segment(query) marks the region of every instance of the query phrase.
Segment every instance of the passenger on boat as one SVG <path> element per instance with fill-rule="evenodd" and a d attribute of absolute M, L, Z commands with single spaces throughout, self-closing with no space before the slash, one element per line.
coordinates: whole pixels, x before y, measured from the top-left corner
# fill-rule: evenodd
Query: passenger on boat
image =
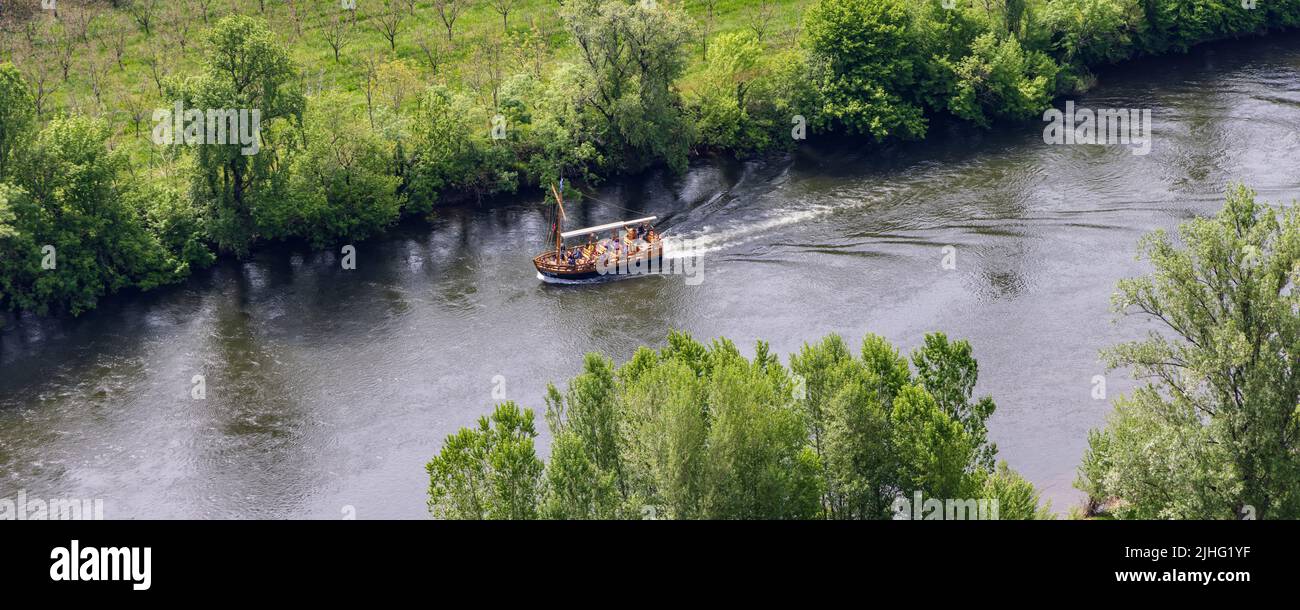
<path fill-rule="evenodd" d="M 609 248 L 613 257 L 618 258 L 624 250 L 624 248 L 617 230 L 612 232 L 610 240 L 611 244 Z"/>
<path fill-rule="evenodd" d="M 625 245 L 629 256 L 635 254 L 640 250 L 639 246 L 636 228 L 629 228 L 626 234 L 626 238 Z"/>

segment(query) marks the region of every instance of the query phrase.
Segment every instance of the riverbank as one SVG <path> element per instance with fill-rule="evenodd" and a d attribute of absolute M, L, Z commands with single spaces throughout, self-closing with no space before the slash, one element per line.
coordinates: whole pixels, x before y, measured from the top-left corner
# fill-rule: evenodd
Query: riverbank
<path fill-rule="evenodd" d="M 701 35 L 698 8 L 571 2 L 557 16 L 559 46 L 540 46 L 546 62 L 512 74 L 501 57 L 479 63 L 487 73 L 436 79 L 426 90 L 412 61 L 420 45 L 393 39 L 388 56 L 368 55 L 361 86 L 319 87 L 300 76 L 305 56 L 329 66 L 329 56 L 303 54 L 301 29 L 323 33 L 345 13 L 292 17 L 293 28 L 272 29 L 285 14 L 212 16 L 209 42 L 176 43 L 174 60 L 144 62 L 188 78 L 162 79 L 141 109 L 179 99 L 183 108 L 259 108 L 263 132 L 257 155 L 235 154 L 248 143 L 160 146 L 136 118 L 134 134 L 83 114 L 42 124 L 43 63 L 31 60 L 90 42 L 76 33 L 72 9 L 50 29 L 7 33 L 34 46 L 20 70 L 6 72 L 7 132 L 16 134 L 0 179 L 10 184 L 0 195 L 0 308 L 76 314 L 94 307 L 103 296 L 132 286 L 145 290 L 175 282 L 221 255 L 243 255 L 267 242 L 301 240 L 327 250 L 382 234 L 400 218 L 433 214 L 456 196 L 482 198 L 549 185 L 562 176 L 577 184 L 666 166 L 683 172 L 693 152 L 720 150 L 747 156 L 804 145 L 805 139 L 841 134 L 878 142 L 925 138 L 934 121 L 957 120 L 1004 130 L 1041 114 L 1053 96 L 1091 81 L 1089 69 L 1138 54 L 1183 50 L 1198 42 L 1296 25 L 1300 2 L 1276 2 L 1252 11 L 1209 0 L 1151 0 L 1147 12 L 1122 11 L 1124 0 L 1102 0 L 1089 4 L 1036 0 L 987 6 L 902 3 L 898 0 L 824 0 L 812 6 L 794 44 L 732 20 Z M 273 70 L 234 76 L 212 61 L 226 54 L 262 60 Z M 625 45 L 585 55 L 573 51 L 607 34 Z M 264 99 L 239 84 L 260 78 L 258 90 L 278 92 Z M 147 49 L 153 34 L 142 33 L 128 51 Z M 654 32 L 645 39 L 622 36 L 622 27 Z M 361 23 L 382 23 L 386 13 L 362 14 Z M 707 43 L 715 51 L 696 61 L 693 53 Z M 73 172 L 76 165 L 92 165 L 94 172 Z M 112 152 L 96 150 L 94 143 L 112 144 Z"/>

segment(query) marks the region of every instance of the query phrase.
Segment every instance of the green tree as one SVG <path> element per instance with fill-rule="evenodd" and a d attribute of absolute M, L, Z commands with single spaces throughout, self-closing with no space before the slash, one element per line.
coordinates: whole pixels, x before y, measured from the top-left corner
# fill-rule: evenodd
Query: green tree
<path fill-rule="evenodd" d="M 552 442 L 550 459 L 546 469 L 545 494 L 541 514 L 544 518 L 567 520 L 594 519 L 612 519 L 621 516 L 622 502 L 613 473 L 601 471 L 586 452 L 586 447 L 576 433 L 564 431 L 557 434 Z"/>
<path fill-rule="evenodd" d="M 208 210 L 189 197 L 185 187 L 165 178 L 171 171 L 183 176 L 192 171 L 192 159 L 182 159 L 175 164 L 167 164 L 151 169 L 149 174 L 142 175 L 131 182 L 132 187 L 125 193 L 129 206 L 143 213 L 146 226 L 150 234 L 156 237 L 174 261 L 176 279 L 183 278 L 192 270 L 205 268 L 215 262 L 215 255 L 207 241 Z"/>
<path fill-rule="evenodd" d="M 34 124 L 34 104 L 29 87 L 12 63 L 0 64 L 0 181 L 10 178 L 15 161 Z"/>
<path fill-rule="evenodd" d="M 40 271 L 39 260 L 40 247 L 23 229 L 37 214 L 25 192 L 16 185 L 0 182 L 0 308 L 11 309 L 22 307 L 32 308 L 36 305 L 31 296 L 32 284 L 36 275 Z"/>
<path fill-rule="evenodd" d="M 1228 191 L 1226 207 L 1214 217 L 1194 219 L 1180 227 L 1181 249 L 1162 230 L 1145 237 L 1140 251 L 1156 268 L 1152 276 L 1121 281 L 1116 299 L 1116 310 L 1154 320 L 1162 327 L 1142 340 L 1122 344 L 1105 353 L 1112 367 L 1128 366 L 1143 385 L 1118 401 L 1105 429 L 1092 435 L 1076 486 L 1088 492 L 1094 504 L 1114 498 L 1118 516 L 1144 518 L 1228 518 L 1253 514 L 1256 518 L 1297 518 L 1300 512 L 1300 395 L 1300 292 L 1300 214 L 1295 206 L 1279 209 L 1255 201 L 1255 193 L 1241 185 Z"/>
<path fill-rule="evenodd" d="M 426 469 L 430 476 L 429 497 L 429 510 L 435 517 L 445 519 L 532 519 L 537 517 L 542 484 L 543 463 L 536 456 L 534 448 L 535 431 L 532 410 L 522 410 L 512 402 L 508 401 L 498 405 L 491 417 L 481 417 L 476 428 L 465 428 L 447 438 L 440 453 L 427 464 Z"/>
<path fill-rule="evenodd" d="M 706 386 L 709 414 L 705 474 L 708 478 L 704 517 L 719 519 L 809 519 L 820 512 L 820 463 L 807 441 L 807 429 L 792 402 L 787 388 L 777 384 L 756 362 L 745 361 L 728 342 L 714 345 L 712 353 L 726 353 L 732 357 L 724 358 L 714 366 Z"/>
<path fill-rule="evenodd" d="M 823 106 L 815 116 L 818 125 L 839 127 L 850 133 L 872 135 L 877 141 L 889 138 L 922 138 L 926 131 L 926 121 L 917 88 L 917 70 L 924 60 L 918 51 L 917 39 L 910 30 L 913 18 L 902 0 L 820 0 L 808 9 L 806 19 L 805 42 L 819 69 L 812 77 L 821 94 Z"/>
<path fill-rule="evenodd" d="M 878 335 L 868 334 L 863 339 L 861 350 L 861 358 L 869 372 L 874 373 L 877 385 L 877 392 L 886 406 L 892 408 L 892 401 L 901 391 L 903 387 L 911 382 L 911 374 L 906 360 L 888 340 Z"/>
<path fill-rule="evenodd" d="M 110 151 L 106 144 L 110 132 L 105 122 L 80 116 L 53 119 L 31 142 L 16 171 L 17 185 L 6 190 L 10 237 L 0 244 L 0 276 L 6 288 L 0 292 L 0 305 L 44 313 L 52 309 L 77 314 L 93 307 L 99 298 L 128 286 L 148 289 L 177 279 L 181 270 L 158 241 L 146 228 L 141 212 L 130 204 L 129 194 L 133 184 L 126 172 L 126 157 L 121 151 Z M 41 265 L 48 255 L 54 264 L 52 268 Z"/>
<path fill-rule="evenodd" d="M 1043 13 L 1046 26 L 1052 32 L 1053 44 L 1063 63 L 1086 67 L 1112 63 L 1129 57 L 1135 51 L 1135 39 L 1143 16 L 1133 0 L 1047 0 Z"/>
<path fill-rule="evenodd" d="M 790 362 L 791 371 L 802 380 L 803 396 L 797 397 L 805 413 L 805 418 L 809 426 L 809 436 L 817 455 L 822 458 L 825 453 L 823 445 L 826 440 L 826 429 L 828 425 L 830 404 L 845 383 L 844 365 L 852 361 L 852 356 L 842 338 L 837 335 L 829 335 L 816 345 L 805 344 L 798 353 L 793 355 Z"/>
<path fill-rule="evenodd" d="M 1040 52 L 1023 50 L 1019 41 L 1014 37 L 999 38 L 991 33 L 985 33 L 975 40 L 967 56 L 956 62 L 941 60 L 954 74 L 954 87 L 948 102 L 948 108 L 954 115 L 985 127 L 989 126 L 991 118 L 1024 119 L 1036 115 L 1049 106 L 1054 92 L 1057 67 L 1048 56 Z"/>
<path fill-rule="evenodd" d="M 775 117 L 764 112 L 764 102 L 769 101 L 774 92 L 769 82 L 770 68 L 762 45 L 752 30 L 718 34 L 708 46 L 709 50 L 701 85 L 697 88 L 693 105 L 696 116 L 696 127 L 702 144 L 741 153 L 753 152 L 768 148 Z"/>
<path fill-rule="evenodd" d="M 555 437 L 548 475 L 548 495 L 545 512 L 549 518 L 612 518 L 618 514 L 627 490 L 620 451 L 620 417 L 612 362 L 596 354 L 587 354 L 583 373 L 570 382 L 567 395 L 563 395 L 552 385 L 548 385 L 546 420 Z"/>
<path fill-rule="evenodd" d="M 21 191 L 12 185 L 4 183 L 0 183 L 0 239 L 11 238 L 18 234 L 17 230 L 15 226 L 16 214 L 13 209 L 12 199 L 24 195 Z"/>
<path fill-rule="evenodd" d="M 690 30 L 689 21 L 681 7 L 660 3 L 629 3 L 618 0 L 575 0 L 564 3 L 560 12 L 578 48 L 586 88 L 575 101 L 581 105 L 598 142 L 603 143 L 610 162 L 619 170 L 637 171 L 659 161 L 676 170 L 685 169 L 689 144 L 693 141 L 690 124 L 684 116 L 673 83 L 685 69 Z"/>
<path fill-rule="evenodd" d="M 459 190 L 481 197 L 492 193 L 513 191 L 517 185 L 517 174 L 512 165 L 512 151 L 508 146 L 496 146 L 489 140 L 490 118 L 481 108 L 475 107 L 470 99 L 443 86 L 435 85 L 427 89 L 414 110 L 409 209 L 414 212 L 429 212 L 444 191 Z"/>
<path fill-rule="evenodd" d="M 399 179 L 392 170 L 390 148 L 378 135 L 368 129 L 360 114 L 341 95 L 330 93 L 313 98 L 304 119 L 305 146 L 294 154 L 289 171 L 289 196 L 275 201 L 266 201 L 255 210 L 256 223 L 268 237 L 303 237 L 318 247 L 344 240 L 358 240 L 377 234 L 397 220 L 403 202 L 397 194 Z"/>
<path fill-rule="evenodd" d="M 516 147 L 515 155 L 529 184 L 547 189 L 564 177 L 578 178 L 590 183 L 599 181 L 598 170 L 606 161 L 597 148 L 591 127 L 584 119 L 583 107 L 572 101 L 580 98 L 587 85 L 583 71 L 574 64 L 562 64 L 544 81 L 524 72 L 506 80 L 501 90 L 501 111 L 507 122 L 509 142 Z"/>
<path fill-rule="evenodd" d="M 613 363 L 597 354 L 588 354 L 585 359 L 583 373 L 570 382 L 567 395 L 561 400 L 558 391 L 554 386 L 548 386 L 547 408 L 547 421 L 553 431 L 572 431 L 586 449 L 596 467 L 615 475 L 621 486 L 622 468 L 619 453 L 619 440 L 620 416 L 618 409 Z"/>
<path fill-rule="evenodd" d="M 995 471 L 984 480 L 980 497 L 998 502 L 998 520 L 1050 520 L 1054 518 L 1050 504 L 1041 502 L 1041 495 L 1031 483 L 1009 468 L 1005 462 L 1000 462 Z"/>
<path fill-rule="evenodd" d="M 899 463 L 897 478 L 902 493 L 920 491 L 927 496 L 937 498 L 963 498 L 973 491 L 967 483 L 966 472 L 974 457 L 972 445 L 958 422 L 949 417 L 925 389 L 915 384 L 903 388 L 895 400 L 890 416 L 891 426 L 890 442 Z"/>
<path fill-rule="evenodd" d="M 253 221 L 254 207 L 263 202 L 262 196 L 283 196 L 283 189 L 277 190 L 273 182 L 284 178 L 283 151 L 278 147 L 291 145 L 291 137 L 279 143 L 274 133 L 282 122 L 300 123 L 305 101 L 296 84 L 296 68 L 287 51 L 260 20 L 242 15 L 230 15 L 220 20 L 208 33 L 201 73 L 184 80 L 169 82 L 166 88 L 169 98 L 180 100 L 186 110 L 240 110 L 259 113 L 260 125 L 253 154 L 248 154 L 249 146 L 241 143 L 210 143 L 193 147 L 196 161 L 194 196 L 210 208 L 212 237 L 221 249 L 244 254 L 257 235 L 257 228 Z"/>
<path fill-rule="evenodd" d="M 1014 37 L 1019 37 L 1022 31 L 1025 18 L 1029 8 L 1029 0 L 1004 0 L 1002 9 L 1004 31 Z"/>
<path fill-rule="evenodd" d="M 895 499 L 918 491 L 935 498 L 991 498 L 1005 504 L 1008 518 L 1048 517 L 1033 486 L 1002 465 L 996 470 L 982 459 L 997 450 L 984 439 L 983 422 L 994 406 L 991 400 L 969 401 L 977 370 L 968 344 L 933 333 L 912 356 L 920 372 L 913 377 L 907 362 L 887 341 L 874 335 L 864 338 L 861 358 L 854 358 L 837 335 L 803 347 L 787 370 L 761 340 L 748 359 L 727 339 L 717 339 L 706 346 L 684 333 L 672 332 L 662 350 L 641 348 L 617 370 L 606 357 L 590 353 L 566 392 L 548 385 L 546 418 L 553 436 L 551 456 L 534 498 L 537 516 L 554 519 L 670 518 L 675 519 L 888 519 Z M 451 436 L 431 465 L 430 500 L 436 514 L 478 518 L 500 518 L 486 509 L 493 476 L 489 454 L 494 432 L 485 418 L 477 428 Z M 534 488 L 517 482 L 531 477 L 511 476 L 509 489 Z M 511 515 L 531 514 L 522 508 Z"/>
<path fill-rule="evenodd" d="M 850 359 L 841 364 L 838 383 L 827 407 L 826 449 L 827 503 L 831 517 L 841 519 L 878 519 L 885 516 L 899 482 L 896 475 L 898 464 L 892 443 L 890 414 L 883 392 L 888 391 L 878 374 L 860 362 Z"/>
<path fill-rule="evenodd" d="M 955 497 L 977 493 L 992 470 L 997 447 L 987 441 L 986 421 L 996 407 L 990 398 L 971 400 L 979 368 L 966 341 L 949 342 L 941 332 L 927 335 L 923 344 L 911 354 L 916 373 L 912 374 L 907 361 L 885 339 L 871 334 L 864 338 L 860 359 L 851 358 L 839 337 L 832 335 L 816 346 L 807 346 L 791 360 L 791 370 L 804 378 L 806 386 L 805 419 L 810 423 L 814 446 L 822 460 L 826 485 L 825 507 L 830 518 L 870 519 L 887 517 L 895 497 L 919 491 L 939 497 Z"/>
<path fill-rule="evenodd" d="M 926 335 L 922 346 L 912 353 L 912 362 L 916 370 L 916 379 L 935 400 L 938 406 L 951 418 L 963 427 L 976 452 L 975 463 L 987 471 L 992 471 L 997 448 L 987 440 L 987 420 L 997 408 L 989 396 L 972 402 L 973 391 L 978 379 L 978 365 L 969 342 L 963 341 L 949 342 L 944 333 L 932 333 Z"/>
<path fill-rule="evenodd" d="M 705 514 L 705 498 L 708 491 L 706 476 L 706 461 L 708 422 L 704 382 L 684 360 L 655 353 L 643 347 L 634 359 L 622 369 L 625 386 L 621 402 L 625 415 L 623 456 L 630 488 L 627 501 L 638 511 L 652 510 L 657 518 L 690 519 L 702 518 Z"/>
<path fill-rule="evenodd" d="M 1245 10 L 1240 2 L 1222 2 L 1215 0 L 1160 0 L 1157 11 L 1163 14 L 1163 20 L 1170 25 L 1163 31 L 1165 43 L 1177 51 L 1184 51 L 1198 43 L 1219 38 L 1249 33 L 1262 29 L 1267 15 L 1283 25 L 1289 21 L 1293 25 L 1296 18 L 1300 13 L 1300 8 L 1289 2 L 1259 3 L 1258 10 Z"/>

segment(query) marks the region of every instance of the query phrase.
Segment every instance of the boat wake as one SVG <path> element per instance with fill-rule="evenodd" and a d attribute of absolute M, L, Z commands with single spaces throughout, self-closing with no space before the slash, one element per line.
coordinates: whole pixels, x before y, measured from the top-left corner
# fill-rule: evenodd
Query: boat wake
<path fill-rule="evenodd" d="M 736 228 L 718 231 L 713 230 L 711 225 L 704 225 L 698 229 L 671 235 L 665 234 L 665 241 L 671 246 L 665 250 L 665 258 L 669 259 L 711 253 L 740 246 L 761 238 L 769 233 L 791 225 L 808 222 L 831 213 L 835 210 L 833 206 L 813 204 L 798 210 L 787 210 L 753 221 L 747 222 Z"/>

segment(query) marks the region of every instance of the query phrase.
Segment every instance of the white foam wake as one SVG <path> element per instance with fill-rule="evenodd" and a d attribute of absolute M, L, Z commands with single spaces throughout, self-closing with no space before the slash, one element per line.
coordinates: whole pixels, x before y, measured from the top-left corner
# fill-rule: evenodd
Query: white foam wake
<path fill-rule="evenodd" d="M 758 220 L 745 222 L 740 226 L 716 231 L 709 225 L 705 225 L 699 229 L 682 234 L 673 234 L 665 235 L 665 241 L 671 246 L 665 250 L 665 257 L 669 259 L 715 252 L 734 247 L 759 239 L 763 235 L 787 226 L 814 220 L 834 212 L 834 207 L 825 205 L 807 205 L 803 209 L 780 211 Z"/>

